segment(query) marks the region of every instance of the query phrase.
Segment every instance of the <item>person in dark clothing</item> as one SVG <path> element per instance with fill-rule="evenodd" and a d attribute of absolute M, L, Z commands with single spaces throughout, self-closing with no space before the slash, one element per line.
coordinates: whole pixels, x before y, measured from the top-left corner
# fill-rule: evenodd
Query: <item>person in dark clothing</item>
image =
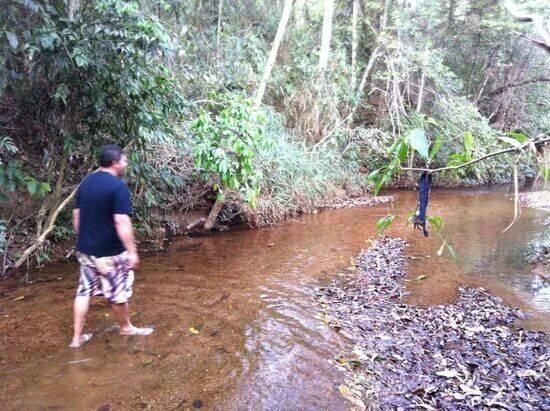
<path fill-rule="evenodd" d="M 70 346 L 76 349 L 91 338 L 92 334 L 82 332 L 92 296 L 103 295 L 110 303 L 120 325 L 120 335 L 148 335 L 153 332 L 153 328 L 139 328 L 132 325 L 129 316 L 128 300 L 132 294 L 134 275 L 133 269 L 139 265 L 139 258 L 134 239 L 131 220 L 132 208 L 129 189 L 121 179 L 128 166 L 127 158 L 120 147 L 115 145 L 107 145 L 101 148 L 99 170 L 86 176 L 78 188 L 73 213 L 74 228 L 78 236 L 77 245 L 77 254 L 80 265 L 80 279 L 74 306 L 74 335 Z"/>

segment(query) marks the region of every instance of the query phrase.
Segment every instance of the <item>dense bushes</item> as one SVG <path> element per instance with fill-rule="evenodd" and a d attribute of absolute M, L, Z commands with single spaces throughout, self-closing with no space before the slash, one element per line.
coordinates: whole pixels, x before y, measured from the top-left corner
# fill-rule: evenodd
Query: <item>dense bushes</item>
<path fill-rule="evenodd" d="M 229 198 L 221 215 L 226 221 L 236 214 L 250 224 L 265 224 L 317 205 L 338 189 L 365 186 L 364 175 L 395 162 L 385 182 L 399 182 L 399 166 L 425 166 L 411 141 L 411 134 L 425 138 L 424 144 L 433 147 L 441 143 L 429 164 L 438 167 L 505 146 L 509 130 L 532 137 L 548 131 L 548 87 L 537 81 L 545 72 L 542 50 L 525 51 L 524 39 L 511 33 L 531 29 L 513 21 L 500 4 L 469 0 L 449 9 L 447 2 L 427 0 L 401 7 L 390 1 L 357 0 L 361 18 L 352 26 L 352 2 L 337 1 L 328 67 L 322 71 L 318 66 L 324 2 L 312 0 L 301 10 L 295 9 L 279 49 L 262 108 L 253 108 L 249 101 L 259 83 L 282 10 L 272 2 L 227 0 L 222 3 L 197 0 L 141 2 L 120 0 L 85 0 L 67 2 L 56 0 L 6 0 L 0 8 L 0 191 L 5 196 L 0 205 L 0 245 L 5 235 L 9 240 L 8 264 L 54 220 L 60 218 L 49 239 L 57 242 L 72 239 L 69 211 L 54 212 L 83 176 L 95 167 L 94 153 L 101 144 L 114 142 L 129 148 L 131 163 L 128 179 L 134 196 L 139 228 L 149 233 L 159 222 L 151 216 L 193 209 L 208 209 L 225 188 Z M 496 157 L 458 173 L 439 176 L 438 184 L 477 184 L 509 180 L 508 160 Z M 522 175 L 534 172 L 528 156 L 522 157 Z M 464 147 L 465 132 L 473 138 L 472 147 Z M 41 247 L 43 258 L 51 246 L 46 240 Z M 525 78 L 533 82 L 517 86 Z M 396 153 L 405 157 L 395 163 Z M 357 53 L 352 65 L 351 49 Z"/>

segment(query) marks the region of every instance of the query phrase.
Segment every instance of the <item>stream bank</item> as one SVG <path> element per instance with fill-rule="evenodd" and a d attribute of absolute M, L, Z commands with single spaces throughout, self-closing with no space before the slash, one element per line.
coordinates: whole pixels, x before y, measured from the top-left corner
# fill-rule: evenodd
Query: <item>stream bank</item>
<path fill-rule="evenodd" d="M 503 304 L 502 300 L 481 288 L 461 287 L 457 302 L 432 306 L 411 306 L 401 300 L 406 293 L 403 283 L 406 272 L 405 242 L 397 238 L 379 238 L 356 258 L 352 267 L 328 285 L 316 288 L 316 300 L 324 311 L 324 321 L 353 341 L 353 350 L 338 356 L 333 362 L 347 373 L 347 385 L 340 385 L 340 392 L 359 409 L 407 409 L 420 407 L 426 409 L 478 409 L 489 408 L 531 410 L 550 408 L 548 365 L 550 351 L 546 343 L 548 335 L 541 331 L 527 331 L 513 323 L 524 316 L 521 311 Z"/>

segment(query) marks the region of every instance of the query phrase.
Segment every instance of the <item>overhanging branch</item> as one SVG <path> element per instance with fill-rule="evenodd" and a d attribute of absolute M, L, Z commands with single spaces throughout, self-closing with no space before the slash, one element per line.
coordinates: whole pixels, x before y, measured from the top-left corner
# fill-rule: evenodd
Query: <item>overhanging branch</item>
<path fill-rule="evenodd" d="M 488 93 L 488 96 L 494 96 L 500 94 L 509 89 L 512 88 L 520 87 L 528 84 L 532 84 L 542 82 L 550 82 L 550 78 L 536 78 L 538 79 L 533 79 L 527 80 L 517 83 L 511 84 L 495 89 L 495 90 Z"/>
<path fill-rule="evenodd" d="M 550 142 L 550 138 L 547 138 L 534 141 L 529 141 L 523 144 L 522 146 L 499 150 L 485 155 L 462 164 L 454 166 L 450 166 L 442 167 L 434 169 L 425 168 L 421 168 L 405 167 L 400 169 L 404 171 L 422 172 L 433 173 L 445 171 L 450 170 L 455 170 L 460 169 L 492 157 L 512 152 L 518 152 L 522 151 L 526 148 L 533 144 L 536 146 L 542 145 L 548 142 Z"/>

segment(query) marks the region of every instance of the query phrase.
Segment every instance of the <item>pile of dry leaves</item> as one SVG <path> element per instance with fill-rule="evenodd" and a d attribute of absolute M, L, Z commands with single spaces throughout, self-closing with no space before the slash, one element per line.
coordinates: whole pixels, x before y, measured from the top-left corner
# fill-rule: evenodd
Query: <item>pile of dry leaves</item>
<path fill-rule="evenodd" d="M 354 341 L 354 351 L 337 357 L 335 363 L 346 369 L 349 378 L 346 385 L 340 386 L 340 391 L 359 408 L 381 409 L 518 409 L 523 410 L 550 409 L 550 381 L 548 370 L 550 360 L 545 333 L 518 329 L 512 323 L 522 315 L 518 310 L 509 307 L 483 289 L 464 288 L 455 304 L 424 307 L 406 305 L 401 302 L 404 291 L 402 280 L 405 275 L 404 241 L 398 239 L 380 238 L 357 258 L 354 270 L 344 274 L 329 285 L 316 289 L 317 301 L 323 309 L 326 321 Z"/>

